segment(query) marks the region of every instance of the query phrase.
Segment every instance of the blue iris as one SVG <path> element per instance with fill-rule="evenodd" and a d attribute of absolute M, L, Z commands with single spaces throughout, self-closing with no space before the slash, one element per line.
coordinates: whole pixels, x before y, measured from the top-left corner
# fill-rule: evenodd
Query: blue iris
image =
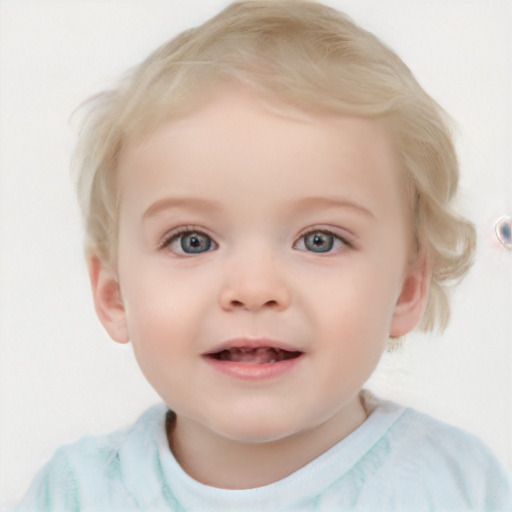
<path fill-rule="evenodd" d="M 319 231 L 315 231 L 308 234 L 304 236 L 304 245 L 306 249 L 310 251 L 319 253 L 328 252 L 332 250 L 334 243 L 334 235 L 326 232 Z"/>
<path fill-rule="evenodd" d="M 180 240 L 181 249 L 188 254 L 196 254 L 209 251 L 212 245 L 212 241 L 210 237 L 204 234 L 196 232 L 191 232 L 181 235 Z"/>

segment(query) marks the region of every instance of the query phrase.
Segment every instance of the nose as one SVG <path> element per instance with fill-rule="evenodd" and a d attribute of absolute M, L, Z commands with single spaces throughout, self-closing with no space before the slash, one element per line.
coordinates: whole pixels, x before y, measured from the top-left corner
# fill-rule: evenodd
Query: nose
<path fill-rule="evenodd" d="M 232 261 L 226 266 L 225 279 L 219 295 L 219 302 L 222 309 L 227 311 L 244 310 L 255 312 L 267 309 L 279 311 L 285 310 L 290 306 L 291 300 L 290 290 L 285 281 L 283 273 L 279 271 L 280 266 L 276 260 L 269 255 L 254 254 L 249 258 L 239 261 Z"/>

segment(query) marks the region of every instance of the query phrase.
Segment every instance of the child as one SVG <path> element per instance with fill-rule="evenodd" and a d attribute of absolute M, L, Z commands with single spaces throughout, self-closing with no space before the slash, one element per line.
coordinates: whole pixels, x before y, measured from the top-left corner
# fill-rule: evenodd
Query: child
<path fill-rule="evenodd" d="M 234 4 L 208 22 L 158 49 L 114 90 L 94 99 L 79 148 L 79 192 L 86 225 L 86 250 L 96 310 L 105 329 L 118 343 L 132 343 L 141 370 L 165 403 L 151 408 L 130 428 L 61 448 L 36 478 L 18 510 L 276 510 L 512 510 L 512 492 L 503 468 L 485 446 L 472 436 L 402 406 L 374 398 L 362 390 L 387 344 L 419 326 L 424 330 L 445 326 L 448 319 L 447 284 L 461 278 L 470 267 L 474 245 L 474 227 L 451 210 L 459 176 L 453 146 L 440 108 L 427 96 L 398 57 L 372 36 L 335 11 L 316 2 L 255 0 Z"/>

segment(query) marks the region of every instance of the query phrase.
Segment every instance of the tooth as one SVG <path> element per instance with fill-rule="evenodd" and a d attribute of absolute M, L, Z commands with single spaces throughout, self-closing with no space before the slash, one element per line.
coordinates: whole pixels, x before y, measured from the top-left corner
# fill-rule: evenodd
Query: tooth
<path fill-rule="evenodd" d="M 216 355 L 217 359 L 224 361 L 241 362 L 257 364 L 271 363 L 275 363 L 289 358 L 290 354 L 287 352 L 274 347 L 262 347 L 250 348 L 241 346 L 243 347 L 234 347 L 220 351 Z"/>

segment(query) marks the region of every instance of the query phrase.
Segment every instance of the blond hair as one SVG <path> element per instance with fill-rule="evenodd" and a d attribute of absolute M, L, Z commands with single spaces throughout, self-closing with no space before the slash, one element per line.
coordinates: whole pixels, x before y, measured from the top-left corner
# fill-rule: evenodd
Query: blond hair
<path fill-rule="evenodd" d="M 234 80 L 296 107 L 384 120 L 393 134 L 413 198 L 416 236 L 428 259 L 432 272 L 429 300 L 420 326 L 424 331 L 446 326 L 449 316 L 448 289 L 463 277 L 471 265 L 475 247 L 475 233 L 472 225 L 453 211 L 452 204 L 458 182 L 458 163 L 445 113 L 425 92 L 399 57 L 372 34 L 357 26 L 343 14 L 322 4 L 298 0 L 249 0 L 232 4 L 219 14 L 198 27 L 184 32 L 152 53 L 147 59 L 123 78 L 117 88 L 102 93 L 87 102 L 88 110 L 76 152 L 77 186 L 86 229 L 86 250 L 89 258 L 93 253 L 112 263 L 116 257 L 118 198 L 116 187 L 116 170 L 118 155 L 126 144 L 151 132 L 164 122 L 182 115 L 215 85 Z"/>

